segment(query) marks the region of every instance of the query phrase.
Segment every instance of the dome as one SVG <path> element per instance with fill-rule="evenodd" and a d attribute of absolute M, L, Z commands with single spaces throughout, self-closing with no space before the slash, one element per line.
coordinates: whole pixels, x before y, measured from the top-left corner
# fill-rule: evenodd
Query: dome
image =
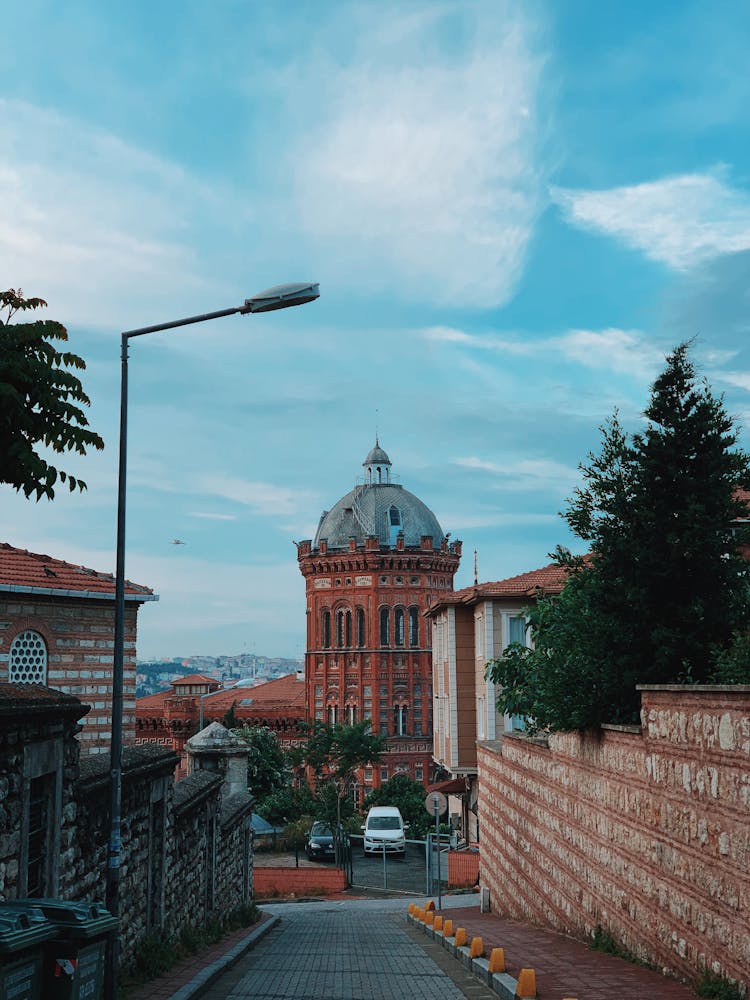
<path fill-rule="evenodd" d="M 387 454 L 379 445 L 376 440 L 376 444 L 371 450 L 362 464 L 365 467 L 376 465 L 389 466 L 392 464 Z"/>
<path fill-rule="evenodd" d="M 357 486 L 336 503 L 331 510 L 322 514 L 313 545 L 318 549 L 322 539 L 326 541 L 329 549 L 346 548 L 353 537 L 360 546 L 368 536 L 376 536 L 381 545 L 395 545 L 399 534 L 403 533 L 405 546 L 419 548 L 422 536 L 432 536 L 433 548 L 440 548 L 444 539 L 444 534 L 434 514 L 421 500 L 388 477 L 386 481 L 375 480 L 369 474 L 365 484 Z M 363 464 L 369 473 L 373 466 L 390 469 L 391 461 L 377 441 Z"/>

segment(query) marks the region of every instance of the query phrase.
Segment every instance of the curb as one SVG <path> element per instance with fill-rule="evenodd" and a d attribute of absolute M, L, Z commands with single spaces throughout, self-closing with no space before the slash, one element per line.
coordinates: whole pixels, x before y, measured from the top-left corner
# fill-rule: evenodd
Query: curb
<path fill-rule="evenodd" d="M 223 973 L 230 968 L 267 933 L 278 924 L 281 918 L 277 916 L 271 916 L 223 955 L 198 973 L 190 982 L 183 986 L 171 995 L 167 1000 L 194 1000 Z"/>
<path fill-rule="evenodd" d="M 483 984 L 487 986 L 503 1000 L 516 1000 L 517 980 L 506 973 L 490 973 L 489 968 L 489 962 L 483 958 L 471 958 L 469 946 L 456 946 L 453 938 L 445 936 L 441 930 L 436 931 L 411 913 L 407 913 L 406 919 L 409 924 L 421 930 L 444 948 L 453 958 L 459 962 Z"/>

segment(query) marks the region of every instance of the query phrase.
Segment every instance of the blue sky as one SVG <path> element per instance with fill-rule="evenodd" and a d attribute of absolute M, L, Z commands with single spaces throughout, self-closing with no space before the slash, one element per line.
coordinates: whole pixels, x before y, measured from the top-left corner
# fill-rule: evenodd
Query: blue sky
<path fill-rule="evenodd" d="M 106 571 L 114 569 L 120 330 L 227 307 L 268 286 L 291 280 L 319 280 L 322 298 L 309 306 L 263 316 L 237 317 L 138 339 L 131 348 L 127 575 L 162 595 L 140 612 L 139 657 L 250 652 L 301 657 L 304 650 L 305 598 L 292 541 L 313 536 L 319 515 L 354 485 L 377 429 L 401 483 L 426 502 L 466 552 L 455 585 L 471 583 L 476 548 L 481 580 L 498 579 L 543 565 L 556 543 L 576 546 L 559 514 L 578 481 L 578 464 L 599 442 L 598 428 L 617 406 L 628 429 L 637 429 L 650 386 L 670 346 L 696 336 L 694 358 L 741 425 L 750 425 L 750 73 L 750 7 L 745 3 L 470 2 L 174 2 L 114 4 L 9 0 L 0 73 L 0 281 L 49 301 L 48 315 L 67 324 L 74 350 L 86 357 L 91 425 L 106 438 L 106 451 L 63 465 L 89 482 L 89 492 L 34 504 L 5 487 L 0 494 L 4 541 Z"/>

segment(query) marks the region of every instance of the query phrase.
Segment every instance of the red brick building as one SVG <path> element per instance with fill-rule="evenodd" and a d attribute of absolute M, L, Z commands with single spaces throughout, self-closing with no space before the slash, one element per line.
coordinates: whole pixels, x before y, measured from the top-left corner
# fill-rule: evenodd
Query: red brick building
<path fill-rule="evenodd" d="M 0 543 L 0 682 L 42 684 L 73 695 L 92 708 L 82 721 L 81 743 L 84 754 L 108 751 L 110 739 L 114 633 L 115 579 L 110 575 Z M 138 609 L 144 602 L 159 600 L 151 589 L 127 582 L 125 596 L 125 636 L 123 730 L 125 745 L 135 740 L 135 658 Z"/>
<path fill-rule="evenodd" d="M 351 724 L 368 717 L 374 731 L 388 736 L 388 751 L 379 767 L 364 769 L 360 791 L 365 794 L 399 772 L 427 785 L 433 780 L 431 636 L 423 614 L 440 595 L 453 591 L 453 579 L 461 557 L 461 541 L 449 542 L 433 513 L 422 501 L 391 479 L 391 461 L 377 442 L 364 461 L 365 479 L 321 516 L 315 539 L 298 543 L 298 564 L 306 583 L 307 609 L 307 636 L 305 666 L 308 719 Z"/>
<path fill-rule="evenodd" d="M 195 674 L 172 681 L 172 689 L 136 699 L 136 743 L 154 743 L 168 747 L 182 758 L 177 774 L 186 774 L 184 747 L 190 737 L 212 722 L 225 722 L 227 713 L 232 712 L 237 725 L 262 726 L 274 730 L 282 746 L 291 746 L 299 737 L 299 723 L 305 719 L 305 683 L 294 673 L 264 683 L 247 686 L 242 684 L 225 687 L 216 679 L 205 675 Z"/>

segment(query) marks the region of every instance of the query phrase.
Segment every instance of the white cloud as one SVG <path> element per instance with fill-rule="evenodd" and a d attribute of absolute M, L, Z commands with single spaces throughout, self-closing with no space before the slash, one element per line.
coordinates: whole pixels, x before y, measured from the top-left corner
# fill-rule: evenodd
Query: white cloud
<path fill-rule="evenodd" d="M 178 295 L 181 309 L 199 301 L 208 288 L 214 296 L 221 285 L 199 260 L 193 248 L 195 226 L 227 209 L 218 196 L 178 166 L 59 113 L 19 101 L 0 99 L 0 116 L 3 122 L 3 142 L 0 148 L 0 268 L 9 283 L 48 300 L 52 316 L 72 323 L 113 328 L 131 328 L 144 321 L 154 322 L 155 312 Z"/>
<path fill-rule="evenodd" d="M 194 484 L 195 491 L 209 495 L 218 496 L 241 504 L 250 508 L 256 513 L 266 516 L 295 516 L 303 513 L 309 515 L 309 511 L 315 508 L 317 496 L 307 491 L 280 486 L 264 482 L 255 482 L 229 476 L 214 475 L 203 478 Z"/>
<path fill-rule="evenodd" d="M 550 489 L 556 491 L 568 491 L 579 475 L 577 470 L 551 459 L 519 459 L 511 455 L 504 463 L 491 462 L 476 456 L 468 456 L 455 459 L 453 463 L 461 467 L 489 473 L 498 478 L 502 489 L 507 490 L 527 490 Z"/>
<path fill-rule="evenodd" d="M 750 247 L 750 193 L 729 186 L 724 180 L 724 171 L 719 169 L 714 172 L 677 175 L 650 182 L 598 191 L 551 188 L 551 194 L 572 224 L 606 233 L 641 251 L 651 258 L 680 271 L 720 255 L 744 250 Z"/>
<path fill-rule="evenodd" d="M 627 331 L 616 328 L 597 330 L 574 329 L 553 337 L 520 340 L 517 333 L 513 338 L 487 334 L 469 334 L 456 328 L 442 327 L 429 327 L 419 333 L 428 342 L 520 357 L 546 358 L 553 354 L 588 368 L 605 370 L 640 378 L 645 377 L 652 378 L 664 363 L 664 351 L 652 343 L 642 331 Z M 472 362 L 465 360 L 464 365 L 470 369 Z M 472 364 L 477 369 L 481 366 L 476 361 Z"/>
<path fill-rule="evenodd" d="M 495 511 L 480 512 L 474 509 L 470 512 L 456 512 L 445 515 L 441 514 L 440 523 L 452 525 L 453 533 L 491 527 L 505 528 L 510 527 L 530 527 L 558 522 L 558 517 L 555 513 L 543 514 L 524 512 L 510 512 L 502 513 Z"/>
<path fill-rule="evenodd" d="M 359 48 L 348 65 L 317 67 L 327 80 L 326 112 L 294 150 L 297 166 L 296 185 L 303 224 L 317 243 L 326 243 L 329 264 L 336 274 L 355 275 L 358 286 L 370 289 L 390 288 L 409 300 L 488 306 L 504 302 L 512 295 L 522 270 L 527 246 L 541 203 L 541 187 L 536 160 L 537 122 L 534 113 L 542 60 L 534 50 L 533 27 L 507 1 L 461 7 L 461 41 L 450 32 L 457 10 L 422 7 L 404 19 L 402 6 L 369 8 L 369 18 L 359 26 Z"/>
<path fill-rule="evenodd" d="M 215 520 L 222 521 L 233 521 L 237 520 L 237 515 L 207 512 L 193 511 L 188 512 L 188 516 L 199 519 Z"/>
<path fill-rule="evenodd" d="M 722 381 L 725 383 L 750 392 L 750 373 L 733 371 L 714 371 L 711 378 Z"/>
<path fill-rule="evenodd" d="M 648 342 L 643 334 L 638 331 L 626 331 L 614 328 L 599 331 L 583 330 L 572 330 L 550 342 L 567 358 L 587 367 L 637 376 L 653 377 L 664 364 L 664 353 L 662 349 Z"/>

